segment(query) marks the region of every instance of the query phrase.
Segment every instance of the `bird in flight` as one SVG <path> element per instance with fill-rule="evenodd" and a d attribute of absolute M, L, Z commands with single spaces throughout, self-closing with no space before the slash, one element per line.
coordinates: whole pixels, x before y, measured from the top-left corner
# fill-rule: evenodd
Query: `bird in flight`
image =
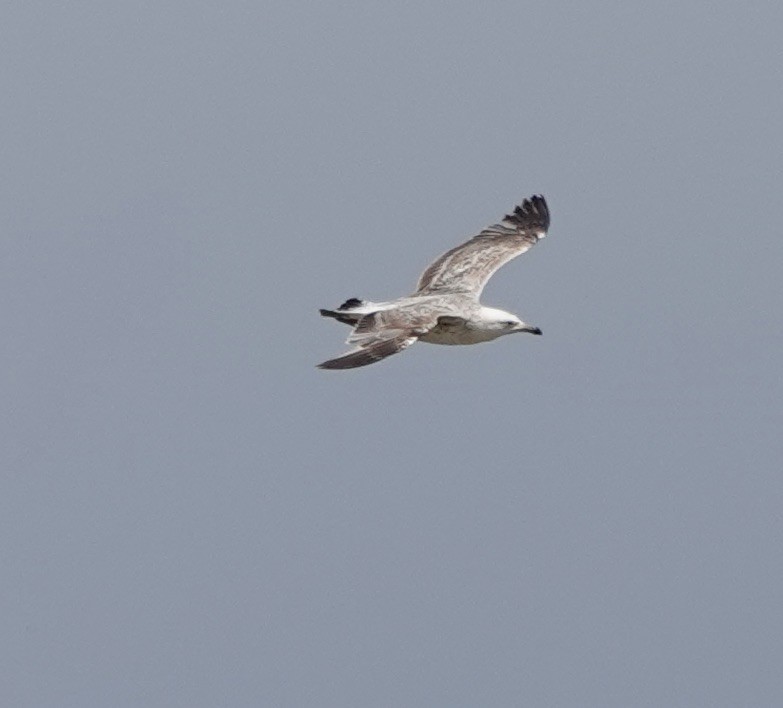
<path fill-rule="evenodd" d="M 550 220 L 548 207 L 543 196 L 535 195 L 521 203 L 499 223 L 488 227 L 466 242 L 446 252 L 427 267 L 419 280 L 416 291 L 412 295 L 385 302 L 377 303 L 351 298 L 334 310 L 321 309 L 320 314 L 351 326 L 353 330 L 346 343 L 355 347 L 342 356 L 318 364 L 321 369 L 347 369 L 368 365 L 404 350 L 417 341 L 436 344 L 465 345 L 489 341 L 510 333 L 523 332 L 540 335 L 541 329 L 524 322 L 514 314 L 481 305 L 479 298 L 487 281 L 501 266 L 528 250 L 546 235 Z"/>

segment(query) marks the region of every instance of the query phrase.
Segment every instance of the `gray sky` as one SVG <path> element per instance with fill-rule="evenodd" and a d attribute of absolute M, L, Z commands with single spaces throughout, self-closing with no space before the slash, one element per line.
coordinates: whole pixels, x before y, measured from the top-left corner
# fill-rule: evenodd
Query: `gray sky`
<path fill-rule="evenodd" d="M 26 2 L 7 5 L 0 20 L 3 95 L 1 162 L 2 448 L 1 702 L 14 707 L 415 706 L 783 706 L 781 326 L 781 25 L 783 12 L 776 3 L 308 3 L 288 2 Z M 320 372 L 313 365 L 342 351 L 347 329 L 316 314 L 353 296 L 380 300 L 408 293 L 429 261 L 535 192 L 546 194 L 553 215 L 549 238 L 494 277 L 483 299 L 543 328 L 544 337 L 511 337 L 476 347 L 417 346 L 376 366 L 348 372 Z"/>

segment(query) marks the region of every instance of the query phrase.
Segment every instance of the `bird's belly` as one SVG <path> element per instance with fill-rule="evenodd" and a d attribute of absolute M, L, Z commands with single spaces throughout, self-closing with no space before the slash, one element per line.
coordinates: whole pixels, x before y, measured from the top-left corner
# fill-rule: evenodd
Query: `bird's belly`
<path fill-rule="evenodd" d="M 496 338 L 487 332 L 479 330 L 464 328 L 464 327 L 457 329 L 451 328 L 447 329 L 439 327 L 435 327 L 424 335 L 418 339 L 423 342 L 446 345 L 469 345 L 487 341 Z"/>

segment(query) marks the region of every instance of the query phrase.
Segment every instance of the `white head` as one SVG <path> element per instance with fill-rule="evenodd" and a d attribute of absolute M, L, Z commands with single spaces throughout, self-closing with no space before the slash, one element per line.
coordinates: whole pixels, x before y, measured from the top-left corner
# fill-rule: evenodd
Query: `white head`
<path fill-rule="evenodd" d="M 482 307 L 481 318 L 483 327 L 496 333 L 495 337 L 516 332 L 525 332 L 539 335 L 542 333 L 540 328 L 529 325 L 521 320 L 514 314 L 498 309 L 486 307 Z"/>

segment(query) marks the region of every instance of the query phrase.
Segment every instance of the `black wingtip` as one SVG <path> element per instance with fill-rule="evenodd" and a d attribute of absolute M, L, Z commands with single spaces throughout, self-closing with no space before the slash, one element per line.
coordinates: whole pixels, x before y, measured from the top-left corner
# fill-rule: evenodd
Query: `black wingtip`
<path fill-rule="evenodd" d="M 336 309 L 343 310 L 350 309 L 361 306 L 363 303 L 363 301 L 357 298 L 350 298 L 341 305 Z"/>
<path fill-rule="evenodd" d="M 368 356 L 363 351 L 348 354 L 334 359 L 328 360 L 318 364 L 316 368 L 324 370 L 343 370 L 355 368 L 373 363 L 379 359 Z"/>
<path fill-rule="evenodd" d="M 336 311 L 324 309 L 319 309 L 320 315 L 324 317 L 333 318 L 344 324 L 352 325 L 356 324 L 358 317 L 357 315 L 347 315 L 338 310 Z"/>
<path fill-rule="evenodd" d="M 543 195 L 533 195 L 529 198 L 524 199 L 520 205 L 516 206 L 512 214 L 506 215 L 505 221 L 509 222 L 520 228 L 534 228 L 547 231 L 550 224 L 550 215 L 547 203 Z"/>

